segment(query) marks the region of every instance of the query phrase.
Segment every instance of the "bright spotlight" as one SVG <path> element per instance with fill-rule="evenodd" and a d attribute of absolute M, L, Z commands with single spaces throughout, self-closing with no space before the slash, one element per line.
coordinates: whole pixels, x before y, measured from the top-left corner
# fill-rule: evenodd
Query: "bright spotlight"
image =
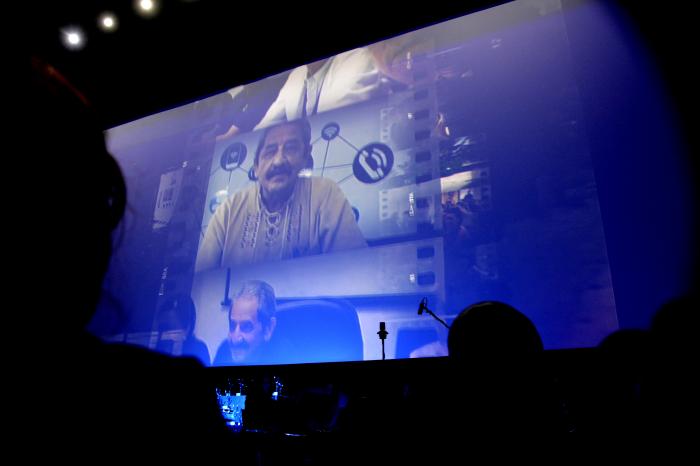
<path fill-rule="evenodd" d="M 74 50 L 80 50 L 85 46 L 86 40 L 83 32 L 79 27 L 66 27 L 61 30 L 61 40 L 63 44 L 67 49 Z"/>
<path fill-rule="evenodd" d="M 135 0 L 134 3 L 136 12 L 140 15 L 144 17 L 150 17 L 156 15 L 159 9 L 159 5 L 157 0 Z"/>
<path fill-rule="evenodd" d="M 116 17 L 113 13 L 109 12 L 105 12 L 101 14 L 98 20 L 98 27 L 105 32 L 114 32 L 117 28 L 117 21 Z"/>

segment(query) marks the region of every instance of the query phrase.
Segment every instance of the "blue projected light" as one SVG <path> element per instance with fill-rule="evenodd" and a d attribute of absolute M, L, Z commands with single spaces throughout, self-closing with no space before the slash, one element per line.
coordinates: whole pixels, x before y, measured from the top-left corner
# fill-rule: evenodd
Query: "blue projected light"
<path fill-rule="evenodd" d="M 633 188 L 645 178 L 629 155 L 643 156 L 633 123 L 625 119 L 622 103 L 649 101 L 650 89 L 640 84 L 641 65 L 625 58 L 602 10 L 587 1 L 572 7 L 560 3 L 515 1 L 320 60 L 184 107 L 110 130 L 110 148 L 123 166 L 134 217 L 105 284 L 109 292 L 124 298 L 130 327 L 113 332 L 135 343 L 151 346 L 155 308 L 173 293 L 190 293 L 197 311 L 188 333 L 205 344 L 214 365 L 281 364 L 382 359 L 382 346 L 375 335 L 378 322 L 385 322 L 390 335 L 385 346 L 386 358 L 446 356 L 447 330 L 415 313 L 418 301 L 428 296 L 435 314 L 447 322 L 469 305 L 482 300 L 501 300 L 514 306 L 533 320 L 547 349 L 595 346 L 624 320 L 618 303 L 632 303 L 630 287 L 614 289 L 610 261 L 628 273 L 615 283 L 630 281 L 641 267 L 631 267 L 628 239 L 645 225 L 619 220 L 635 211 L 619 200 L 649 190 L 618 188 L 620 178 Z M 651 106 L 635 115 L 667 122 L 662 106 Z M 644 133 L 654 147 L 677 147 L 661 144 L 671 134 L 660 131 Z M 582 30 L 596 30 L 605 41 L 579 40 Z M 674 178 L 657 164 L 653 166 L 667 187 Z M 226 132 L 203 141 L 200 135 L 214 127 Z M 257 163 L 249 154 L 263 141 Z M 582 72 L 581 58 L 597 67 Z M 607 112 L 591 114 L 591 101 Z M 173 346 L 173 354 L 183 351 L 184 343 Z M 226 400 L 229 417 L 236 410 Z M 274 309 L 261 302 L 275 301 Z"/>

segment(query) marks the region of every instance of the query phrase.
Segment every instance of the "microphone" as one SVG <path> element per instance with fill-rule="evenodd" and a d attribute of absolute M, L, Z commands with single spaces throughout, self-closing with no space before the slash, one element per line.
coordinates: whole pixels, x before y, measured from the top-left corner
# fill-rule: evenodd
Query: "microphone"
<path fill-rule="evenodd" d="M 418 311 L 417 310 L 418 315 L 422 315 L 423 313 L 427 308 L 427 297 L 424 297 L 420 302 L 419 306 Z"/>
<path fill-rule="evenodd" d="M 421 315 L 425 312 L 430 315 L 438 321 L 447 328 L 449 329 L 450 328 L 448 324 L 443 320 L 441 318 L 434 314 L 434 312 L 429 309 L 427 305 L 427 297 L 424 297 L 421 301 L 419 305 L 417 313 Z"/>
<path fill-rule="evenodd" d="M 231 280 L 231 269 L 230 267 L 226 269 L 226 280 L 224 294 L 224 298 L 220 303 L 222 307 L 222 311 L 229 311 L 232 304 L 232 301 L 229 295 Z"/>
<path fill-rule="evenodd" d="M 385 340 L 389 332 L 386 331 L 386 329 L 385 322 L 380 322 L 379 325 L 379 331 L 376 333 L 378 334 L 380 339 L 383 340 Z"/>
<path fill-rule="evenodd" d="M 386 327 L 385 322 L 379 322 L 379 331 L 376 333 L 378 334 L 381 341 L 382 347 L 382 360 L 385 360 L 385 352 L 384 343 L 387 336 L 389 332 L 386 331 Z"/>

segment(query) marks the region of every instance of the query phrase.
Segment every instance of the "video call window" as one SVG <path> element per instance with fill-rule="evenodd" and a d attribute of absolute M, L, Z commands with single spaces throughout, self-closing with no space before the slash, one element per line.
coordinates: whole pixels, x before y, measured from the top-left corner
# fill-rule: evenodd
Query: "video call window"
<path fill-rule="evenodd" d="M 387 358 L 446 356 L 446 328 L 415 310 L 425 296 L 434 312 L 449 322 L 467 305 L 490 298 L 507 302 L 526 313 L 540 329 L 546 348 L 592 346 L 617 327 L 616 310 L 590 149 L 584 126 L 571 123 L 584 120 L 564 16 L 561 3 L 516 1 L 352 50 L 109 130 L 110 147 L 126 174 L 130 202 L 121 242 L 105 285 L 115 301 L 105 300 L 93 328 L 101 336 L 135 342 L 178 355 L 197 350 L 200 360 L 212 365 L 269 364 L 381 359 L 382 346 L 376 335 L 380 321 L 387 323 Z M 188 316 L 174 318 L 173 296 L 187 302 Z"/>

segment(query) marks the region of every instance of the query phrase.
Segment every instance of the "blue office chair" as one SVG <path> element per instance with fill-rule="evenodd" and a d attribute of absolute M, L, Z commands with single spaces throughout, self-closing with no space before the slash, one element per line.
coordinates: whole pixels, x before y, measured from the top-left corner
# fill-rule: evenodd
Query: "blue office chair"
<path fill-rule="evenodd" d="M 292 301 L 277 305 L 277 325 L 271 342 L 274 346 L 275 362 L 281 364 L 363 360 L 363 341 L 357 312 L 351 304 L 344 300 L 319 299 Z"/>

